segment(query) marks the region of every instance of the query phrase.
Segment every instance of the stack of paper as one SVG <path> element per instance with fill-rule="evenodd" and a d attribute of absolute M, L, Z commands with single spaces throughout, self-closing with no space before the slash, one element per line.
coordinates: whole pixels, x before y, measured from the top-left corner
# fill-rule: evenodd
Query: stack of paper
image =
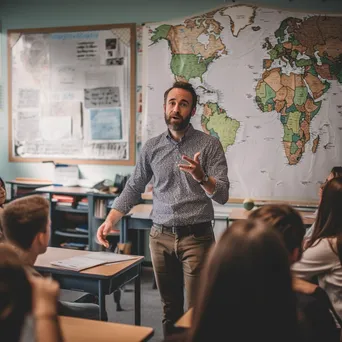
<path fill-rule="evenodd" d="M 120 254 L 105 252 L 91 252 L 93 253 L 86 254 L 82 256 L 77 256 L 61 260 L 53 261 L 50 263 L 53 265 L 72 270 L 79 271 L 104 264 L 121 262 L 135 259 L 137 256 L 128 255 Z"/>

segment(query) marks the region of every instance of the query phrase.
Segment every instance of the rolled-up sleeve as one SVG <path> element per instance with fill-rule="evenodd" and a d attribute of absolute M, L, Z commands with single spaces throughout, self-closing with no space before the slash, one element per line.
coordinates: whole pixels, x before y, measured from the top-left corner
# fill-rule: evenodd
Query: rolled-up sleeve
<path fill-rule="evenodd" d="M 208 195 L 211 199 L 220 204 L 224 204 L 228 201 L 229 197 L 229 189 L 230 185 L 228 177 L 228 169 L 227 162 L 222 145 L 218 139 L 214 139 L 211 146 L 207 161 L 207 171 L 208 176 L 212 176 L 216 180 L 216 184 L 214 192 L 212 195 Z"/>

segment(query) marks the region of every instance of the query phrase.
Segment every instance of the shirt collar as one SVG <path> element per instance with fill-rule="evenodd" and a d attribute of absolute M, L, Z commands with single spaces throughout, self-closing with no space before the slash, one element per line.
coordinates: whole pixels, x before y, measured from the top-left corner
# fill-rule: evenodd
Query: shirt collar
<path fill-rule="evenodd" d="M 172 142 L 178 143 L 182 141 L 187 137 L 191 135 L 194 131 L 194 129 L 191 123 L 190 122 L 186 130 L 185 131 L 184 135 L 179 142 L 175 141 L 170 132 L 168 128 L 166 132 L 165 131 L 165 135 L 168 140 Z"/>

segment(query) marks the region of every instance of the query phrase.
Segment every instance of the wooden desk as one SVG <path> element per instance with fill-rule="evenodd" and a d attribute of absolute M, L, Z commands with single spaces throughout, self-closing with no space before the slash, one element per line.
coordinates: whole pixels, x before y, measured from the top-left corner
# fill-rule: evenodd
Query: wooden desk
<path fill-rule="evenodd" d="M 34 194 L 36 189 L 41 187 L 45 187 L 52 184 L 52 181 L 48 180 L 44 180 L 25 178 L 16 178 L 15 180 L 7 181 L 5 183 L 10 185 L 10 192 L 11 200 L 12 200 L 17 197 L 19 197 L 23 195 L 27 195 Z M 25 189 L 24 193 L 21 195 L 16 195 L 16 192 L 17 194 L 19 188 Z"/>
<path fill-rule="evenodd" d="M 51 274 L 59 283 L 62 288 L 88 292 L 97 295 L 99 299 L 100 313 L 100 319 L 103 320 L 105 316 L 105 295 L 109 295 L 122 286 L 130 281 L 134 280 L 135 292 L 135 324 L 140 326 L 141 322 L 141 263 L 145 257 L 139 256 L 133 260 L 118 263 L 103 265 L 91 268 L 78 272 L 61 268 L 51 265 L 51 261 L 59 260 L 90 253 L 92 252 L 49 247 L 46 252 L 38 257 L 34 266 L 40 272 L 44 274 Z"/>
<path fill-rule="evenodd" d="M 60 323 L 63 336 L 65 342 L 110 342 L 114 341 L 127 342 L 139 342 L 148 340 L 154 335 L 154 330 L 149 327 L 143 327 L 107 322 L 68 317 L 60 316 Z"/>
<path fill-rule="evenodd" d="M 191 322 L 193 313 L 193 309 L 191 308 L 174 324 L 178 327 L 185 328 L 190 328 L 191 326 Z"/>
<path fill-rule="evenodd" d="M 252 211 L 248 211 L 243 208 L 232 208 L 229 215 L 229 220 L 233 221 L 235 220 L 246 219 L 248 216 Z M 305 211 L 301 211 L 297 210 L 301 216 L 304 223 L 304 225 L 311 225 L 315 222 L 315 218 L 313 214 L 313 212 Z"/>

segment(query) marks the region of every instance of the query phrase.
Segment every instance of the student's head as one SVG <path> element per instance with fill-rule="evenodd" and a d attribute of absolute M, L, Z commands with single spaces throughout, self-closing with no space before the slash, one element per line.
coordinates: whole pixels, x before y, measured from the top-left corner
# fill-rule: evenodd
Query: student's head
<path fill-rule="evenodd" d="M 328 179 L 328 181 L 332 179 L 332 178 L 341 177 L 342 177 L 342 166 L 334 166 L 331 170 L 329 175 L 327 179 Z"/>
<path fill-rule="evenodd" d="M 233 223 L 223 234 L 212 250 L 202 275 L 198 298 L 194 310 L 194 314 L 189 341 L 219 341 L 221 336 L 226 336 L 226 340 L 238 340 L 242 342 L 258 340 L 266 342 L 277 341 L 295 341 L 295 335 L 297 330 L 295 301 L 291 286 L 291 279 L 288 255 L 283 242 L 277 233 L 260 220 L 241 220 Z"/>
<path fill-rule="evenodd" d="M 319 195 L 321 201 L 322 193 L 322 192 L 324 188 L 328 181 L 329 181 L 334 178 L 341 177 L 342 177 L 342 167 L 340 166 L 334 166 L 331 170 L 325 181 L 320 187 Z"/>
<path fill-rule="evenodd" d="M 50 238 L 50 229 L 49 206 L 48 200 L 38 195 L 33 195 L 14 200 L 5 206 L 1 219 L 1 224 L 5 239 L 19 248 L 27 251 L 33 248 L 37 255 L 45 252 Z"/>
<path fill-rule="evenodd" d="M 5 183 L 1 177 L 0 178 L 0 206 L 1 208 L 4 203 L 6 199 L 6 188 Z"/>
<path fill-rule="evenodd" d="M 318 210 L 317 217 L 311 239 L 309 240 L 307 245 L 308 247 L 312 246 L 314 242 L 322 238 L 329 237 L 342 236 L 342 177 L 338 177 L 332 179 L 327 182 L 323 190 L 322 197 Z"/>
<path fill-rule="evenodd" d="M 257 219 L 261 220 L 280 233 L 283 240 L 288 251 L 290 262 L 293 263 L 299 260 L 301 256 L 302 244 L 305 233 L 305 228 L 300 214 L 291 206 L 284 204 L 275 205 L 271 204 L 269 205 L 265 205 L 252 212 L 248 218 L 253 220 Z"/>
<path fill-rule="evenodd" d="M 164 96 L 164 102 L 165 122 L 169 128 L 175 131 L 180 131 L 185 129 L 188 125 L 192 116 L 195 114 L 197 101 L 197 96 L 195 91 L 191 84 L 186 82 L 175 82 L 172 87 L 165 91 Z"/>
<path fill-rule="evenodd" d="M 25 317 L 31 310 L 32 301 L 31 286 L 29 282 L 25 271 L 18 256 L 12 247 L 4 243 L 0 245 L 0 328 L 1 336 L 6 336 L 6 341 L 10 342 L 19 341 L 21 332 Z"/>

